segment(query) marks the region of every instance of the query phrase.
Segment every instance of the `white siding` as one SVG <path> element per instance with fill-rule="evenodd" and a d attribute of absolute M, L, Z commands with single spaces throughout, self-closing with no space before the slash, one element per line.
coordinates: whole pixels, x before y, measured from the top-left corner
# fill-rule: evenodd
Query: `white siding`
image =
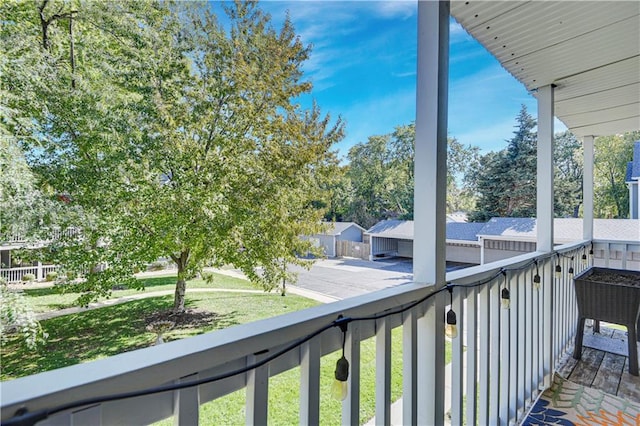
<path fill-rule="evenodd" d="M 465 263 L 480 264 L 480 247 L 477 245 L 447 244 L 446 253 L 446 260 L 449 262 L 458 262 Z"/>

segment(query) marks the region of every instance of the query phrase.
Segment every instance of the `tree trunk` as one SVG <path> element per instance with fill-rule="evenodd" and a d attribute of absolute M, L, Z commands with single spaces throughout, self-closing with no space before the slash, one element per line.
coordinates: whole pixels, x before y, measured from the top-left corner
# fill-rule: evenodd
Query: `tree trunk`
<path fill-rule="evenodd" d="M 176 264 L 178 269 L 176 287 L 175 291 L 174 300 L 173 312 L 177 313 L 184 312 L 185 308 L 186 279 L 187 268 L 189 256 L 189 252 L 184 250 L 179 257 L 175 256 L 171 256 Z"/>
<path fill-rule="evenodd" d="M 69 17 L 69 41 L 70 45 L 69 52 L 70 57 L 71 75 L 71 84 L 73 89 L 76 89 L 75 72 L 76 65 L 75 60 L 74 48 L 73 25 L 73 14 L 71 13 Z"/>
<path fill-rule="evenodd" d="M 44 10 L 50 0 L 46 0 L 41 3 L 39 8 L 39 12 L 41 28 L 42 32 L 42 45 L 45 51 L 49 51 L 48 28 L 50 21 L 45 19 L 44 14 Z"/>
<path fill-rule="evenodd" d="M 184 275 L 180 273 L 180 268 L 178 274 L 178 279 L 176 285 L 174 300 L 174 304 L 173 311 L 177 313 L 185 311 L 185 302 L 186 284 L 186 280 L 184 279 Z"/>

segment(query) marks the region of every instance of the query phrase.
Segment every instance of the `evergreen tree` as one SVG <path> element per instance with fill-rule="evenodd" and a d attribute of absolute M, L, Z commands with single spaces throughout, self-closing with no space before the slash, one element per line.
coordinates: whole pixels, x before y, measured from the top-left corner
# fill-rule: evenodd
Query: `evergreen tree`
<path fill-rule="evenodd" d="M 483 222 L 493 217 L 536 217 L 537 179 L 537 135 L 534 130 L 536 123 L 523 105 L 516 119 L 516 129 L 506 148 L 496 153 L 492 152 L 481 157 L 478 168 L 471 174 L 472 186 L 478 197 L 475 211 L 469 215 L 469 220 Z M 554 183 L 555 217 L 578 217 L 580 206 L 582 202 L 582 146 L 571 132 L 555 134 L 554 161 Z"/>
<path fill-rule="evenodd" d="M 470 216 L 471 221 L 485 221 L 492 216 L 515 217 L 535 217 L 536 203 L 536 135 L 533 131 L 536 123 L 523 104 L 521 109 L 516 119 L 516 129 L 513 136 L 509 141 L 506 149 L 498 153 L 489 153 L 481 159 L 479 168 L 474 175 L 475 181 L 474 187 L 478 195 L 475 211 Z"/>
<path fill-rule="evenodd" d="M 583 150 L 581 142 L 569 130 L 555 135 L 555 147 L 554 152 L 555 174 L 554 190 L 555 200 L 555 214 L 559 217 L 579 217 L 583 197 Z"/>

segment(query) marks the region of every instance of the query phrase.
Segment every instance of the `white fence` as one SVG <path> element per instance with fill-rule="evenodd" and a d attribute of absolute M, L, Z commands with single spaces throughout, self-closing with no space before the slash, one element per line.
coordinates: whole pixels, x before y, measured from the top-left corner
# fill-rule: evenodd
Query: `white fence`
<path fill-rule="evenodd" d="M 199 405 L 246 387 L 246 423 L 267 424 L 269 378 L 285 370 L 300 366 L 300 424 L 317 424 L 320 420 L 320 357 L 343 347 L 343 334 L 335 320 L 341 315 L 346 318 L 345 355 L 349 362 L 348 393 L 342 407 L 343 423 L 357 424 L 368 419 L 360 419 L 360 341 L 376 336 L 376 421 L 388 425 L 390 417 L 391 355 L 390 336 L 392 328 L 403 327 L 403 424 L 440 424 L 444 422 L 445 400 L 444 318 L 450 295 L 446 288 L 439 291 L 416 284 L 409 284 L 337 302 L 146 349 L 2 383 L 2 418 L 3 424 L 23 406 L 31 414 L 49 408 L 50 417 L 41 424 L 147 424 L 174 415 L 176 424 L 198 424 Z M 580 261 L 586 246 L 581 244 L 559 247 L 562 255 L 533 253 L 496 263 L 447 273 L 460 335 L 454 339 L 449 395 L 452 424 L 460 424 L 465 408 L 467 424 L 507 424 L 521 418 L 526 408 L 549 379 L 558 360 L 572 340 L 576 322 L 575 300 L 568 270 L 572 265 L 576 274 L 584 267 Z M 201 381 L 195 386 L 136 397 L 102 401 L 103 396 L 195 381 Z M 502 288 L 509 288 L 511 306 L 508 310 L 500 308 Z M 292 348 L 257 368 L 244 370 L 280 352 L 285 348 Z M 560 280 L 552 276 L 557 262 L 564 271 Z M 535 287 L 536 262 L 541 281 L 540 289 Z M 73 404 L 82 399 L 80 407 Z"/>
<path fill-rule="evenodd" d="M 8 283 L 12 283 L 24 281 L 23 279 L 25 275 L 30 274 L 34 276 L 36 281 L 40 281 L 45 279 L 48 273 L 55 271 L 59 267 L 56 265 L 37 265 L 39 266 L 34 266 L 10 268 L 0 268 L 0 277 L 4 278 Z"/>
<path fill-rule="evenodd" d="M 640 242 L 636 241 L 600 240 L 594 240 L 593 244 L 594 260 L 594 264 L 597 266 L 633 270 L 640 270 Z"/>
<path fill-rule="evenodd" d="M 74 227 L 69 227 L 64 229 L 56 228 L 52 229 L 44 239 L 36 243 L 41 244 L 51 241 L 57 240 L 63 238 L 69 238 L 76 235 L 80 232 L 80 228 Z M 10 245 L 29 242 L 29 239 L 23 231 L 15 231 L 9 234 L 0 235 L 0 245 Z"/>

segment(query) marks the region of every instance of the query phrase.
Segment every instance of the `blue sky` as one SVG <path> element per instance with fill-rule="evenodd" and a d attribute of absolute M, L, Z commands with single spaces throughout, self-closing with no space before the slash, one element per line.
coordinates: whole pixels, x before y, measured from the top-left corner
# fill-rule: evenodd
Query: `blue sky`
<path fill-rule="evenodd" d="M 368 136 L 391 133 L 396 125 L 408 124 L 415 120 L 417 2 L 393 1 L 263 1 L 260 6 L 270 13 L 276 26 L 280 24 L 288 12 L 302 41 L 313 46 L 311 56 L 304 67 L 305 75 L 314 85 L 312 95 L 324 112 L 328 112 L 334 117 L 341 116 L 346 122 L 347 136 L 337 147 L 341 156 L 346 156 L 349 148 L 357 143 L 366 141 Z M 450 26 L 451 51 L 450 56 L 449 135 L 466 144 L 477 145 L 485 152 L 504 148 L 514 129 L 515 118 L 524 103 L 532 114 L 536 116 L 536 101 L 505 69 L 452 19 Z M 302 101 L 309 104 L 310 98 Z"/>

